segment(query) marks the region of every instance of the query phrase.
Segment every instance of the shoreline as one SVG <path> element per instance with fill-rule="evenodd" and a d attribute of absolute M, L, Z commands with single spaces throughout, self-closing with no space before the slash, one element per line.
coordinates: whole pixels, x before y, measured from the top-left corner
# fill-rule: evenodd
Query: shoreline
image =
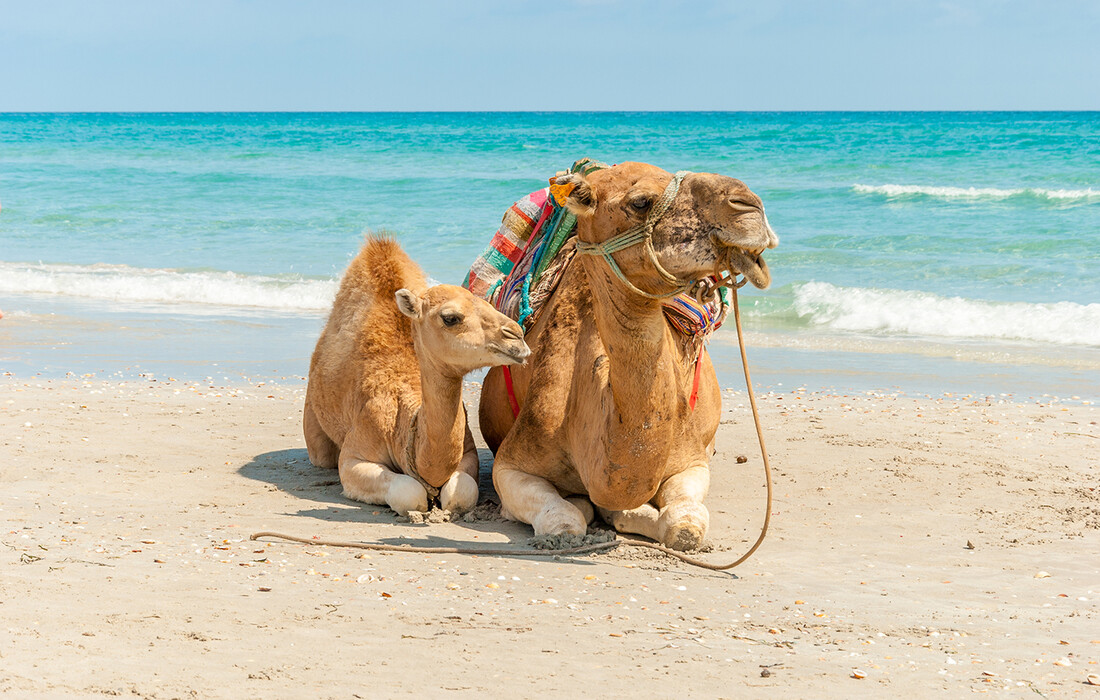
<path fill-rule="evenodd" d="M 0 692 L 70 696 L 120 692 L 153 697 L 294 697 L 304 685 L 327 694 L 414 695 L 446 689 L 457 696 L 483 696 L 506 687 L 525 696 L 553 684 L 561 692 L 583 692 L 597 682 L 608 697 L 631 696 L 640 681 L 659 694 L 751 695 L 771 686 L 802 697 L 1006 690 L 1057 697 L 1075 695 L 1100 668 L 1100 565 L 1088 553 L 1100 549 L 1096 406 L 967 397 L 931 398 L 793 391 L 757 395 L 777 485 L 771 532 L 760 550 L 732 575 L 704 572 L 654 554 L 621 552 L 578 558 L 389 554 L 248 540 L 250 532 L 274 530 L 327 538 L 441 545 L 523 546 L 533 534 L 528 526 L 504 522 L 402 524 L 386 509 L 343 499 L 335 472 L 309 466 L 299 428 L 305 383 L 18 377 L 0 374 L 0 513 L 8 524 L 1 538 L 6 636 Z M 744 391 L 727 391 L 712 469 L 710 560 L 730 560 L 755 539 L 762 515 L 763 477 Z M 490 650 L 509 647 L 509 668 Z M 476 399 L 476 385 L 467 382 L 467 400 Z M 482 446 L 484 487 L 489 457 Z"/>
<path fill-rule="evenodd" d="M 124 305 L 107 311 L 100 303 L 35 301 L 12 306 L 10 297 L 0 297 L 5 316 L 0 322 L 0 372 L 59 379 L 89 375 L 117 380 L 147 376 L 194 380 L 253 381 L 297 377 L 304 381 L 313 347 L 324 323 L 324 315 L 258 313 L 248 316 L 225 312 L 185 313 L 165 307 L 149 312 Z M 1065 401 L 1100 402 L 1100 347 L 960 341 L 804 331 L 781 331 L 749 328 L 745 333 L 750 365 L 756 391 L 785 391 L 797 388 L 836 393 L 871 392 L 917 396 L 962 395 L 1016 397 L 1021 400 L 1042 400 L 1055 397 Z M 732 321 L 713 335 L 708 345 L 721 387 L 739 389 L 745 386 Z"/>

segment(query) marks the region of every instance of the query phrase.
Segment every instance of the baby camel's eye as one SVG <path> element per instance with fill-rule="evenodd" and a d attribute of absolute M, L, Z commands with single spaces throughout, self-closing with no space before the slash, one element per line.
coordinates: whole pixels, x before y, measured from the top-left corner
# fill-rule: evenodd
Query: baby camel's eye
<path fill-rule="evenodd" d="M 444 314 L 440 316 L 444 325 L 448 327 L 452 327 L 456 325 L 462 321 L 462 316 L 455 314 Z"/>
<path fill-rule="evenodd" d="M 637 196 L 630 201 L 631 207 L 638 211 L 643 211 L 649 207 L 652 202 L 652 198 L 648 196 Z"/>

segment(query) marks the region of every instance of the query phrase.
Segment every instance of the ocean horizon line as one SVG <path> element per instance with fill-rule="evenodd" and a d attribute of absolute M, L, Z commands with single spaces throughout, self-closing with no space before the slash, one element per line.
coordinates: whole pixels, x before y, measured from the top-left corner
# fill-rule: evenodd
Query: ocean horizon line
<path fill-rule="evenodd" d="M 453 115 L 476 114 L 522 114 L 526 115 L 551 114 L 745 114 L 772 115 L 781 114 L 804 115 L 845 114 L 860 115 L 883 114 L 979 114 L 986 115 L 1001 114 L 1005 115 L 1024 114 L 1100 114 L 1100 109 L 785 109 L 771 110 L 763 109 L 729 110 L 700 109 L 668 110 L 604 109 L 570 110 L 553 110 L 531 109 L 507 110 L 490 109 L 480 110 L 437 109 L 433 110 L 313 110 L 201 110 L 0 110 L 0 115 L 7 116 L 68 115 L 245 115 L 252 114 L 275 115 L 345 114 L 350 115 L 442 114 Z"/>

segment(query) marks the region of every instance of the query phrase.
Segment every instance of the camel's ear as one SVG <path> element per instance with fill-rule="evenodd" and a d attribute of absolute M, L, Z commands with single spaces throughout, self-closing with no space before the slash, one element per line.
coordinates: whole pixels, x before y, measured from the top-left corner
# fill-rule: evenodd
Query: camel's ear
<path fill-rule="evenodd" d="M 397 306 L 401 313 L 410 318 L 415 319 L 419 318 L 421 314 L 420 309 L 420 301 L 416 294 L 409 290 L 403 288 L 395 291 L 395 298 Z"/>
<path fill-rule="evenodd" d="M 592 187 L 582 173 L 563 173 L 551 179 L 551 192 L 559 204 L 563 203 L 576 216 L 590 215 L 596 208 L 596 198 Z"/>

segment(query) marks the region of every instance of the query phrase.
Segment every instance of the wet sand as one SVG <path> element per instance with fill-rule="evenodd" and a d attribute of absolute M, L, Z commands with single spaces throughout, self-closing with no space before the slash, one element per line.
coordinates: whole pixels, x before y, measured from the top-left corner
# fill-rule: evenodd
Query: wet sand
<path fill-rule="evenodd" d="M 422 524 L 399 522 L 388 510 L 343 499 L 335 473 L 309 466 L 300 432 L 303 383 L 218 384 L 163 380 L 44 379 L 1 376 L 0 381 L 0 617 L 0 692 L 6 697 L 293 698 L 404 697 L 428 693 L 460 697 L 538 697 L 597 692 L 601 697 L 871 697 L 992 692 L 1015 697 L 1096 697 L 1088 674 L 1100 674 L 1100 419 L 1093 404 L 958 396 L 935 399 L 790 391 L 759 396 L 776 482 L 771 534 L 756 555 L 732 574 L 695 569 L 654 552 L 624 549 L 576 558 L 395 554 L 249 540 L 251 532 L 273 530 L 312 537 L 436 545 L 527 546 L 529 527 L 488 519 Z M 763 513 L 763 475 L 745 394 L 730 391 L 713 464 L 709 561 L 731 561 L 755 539 Z"/>

